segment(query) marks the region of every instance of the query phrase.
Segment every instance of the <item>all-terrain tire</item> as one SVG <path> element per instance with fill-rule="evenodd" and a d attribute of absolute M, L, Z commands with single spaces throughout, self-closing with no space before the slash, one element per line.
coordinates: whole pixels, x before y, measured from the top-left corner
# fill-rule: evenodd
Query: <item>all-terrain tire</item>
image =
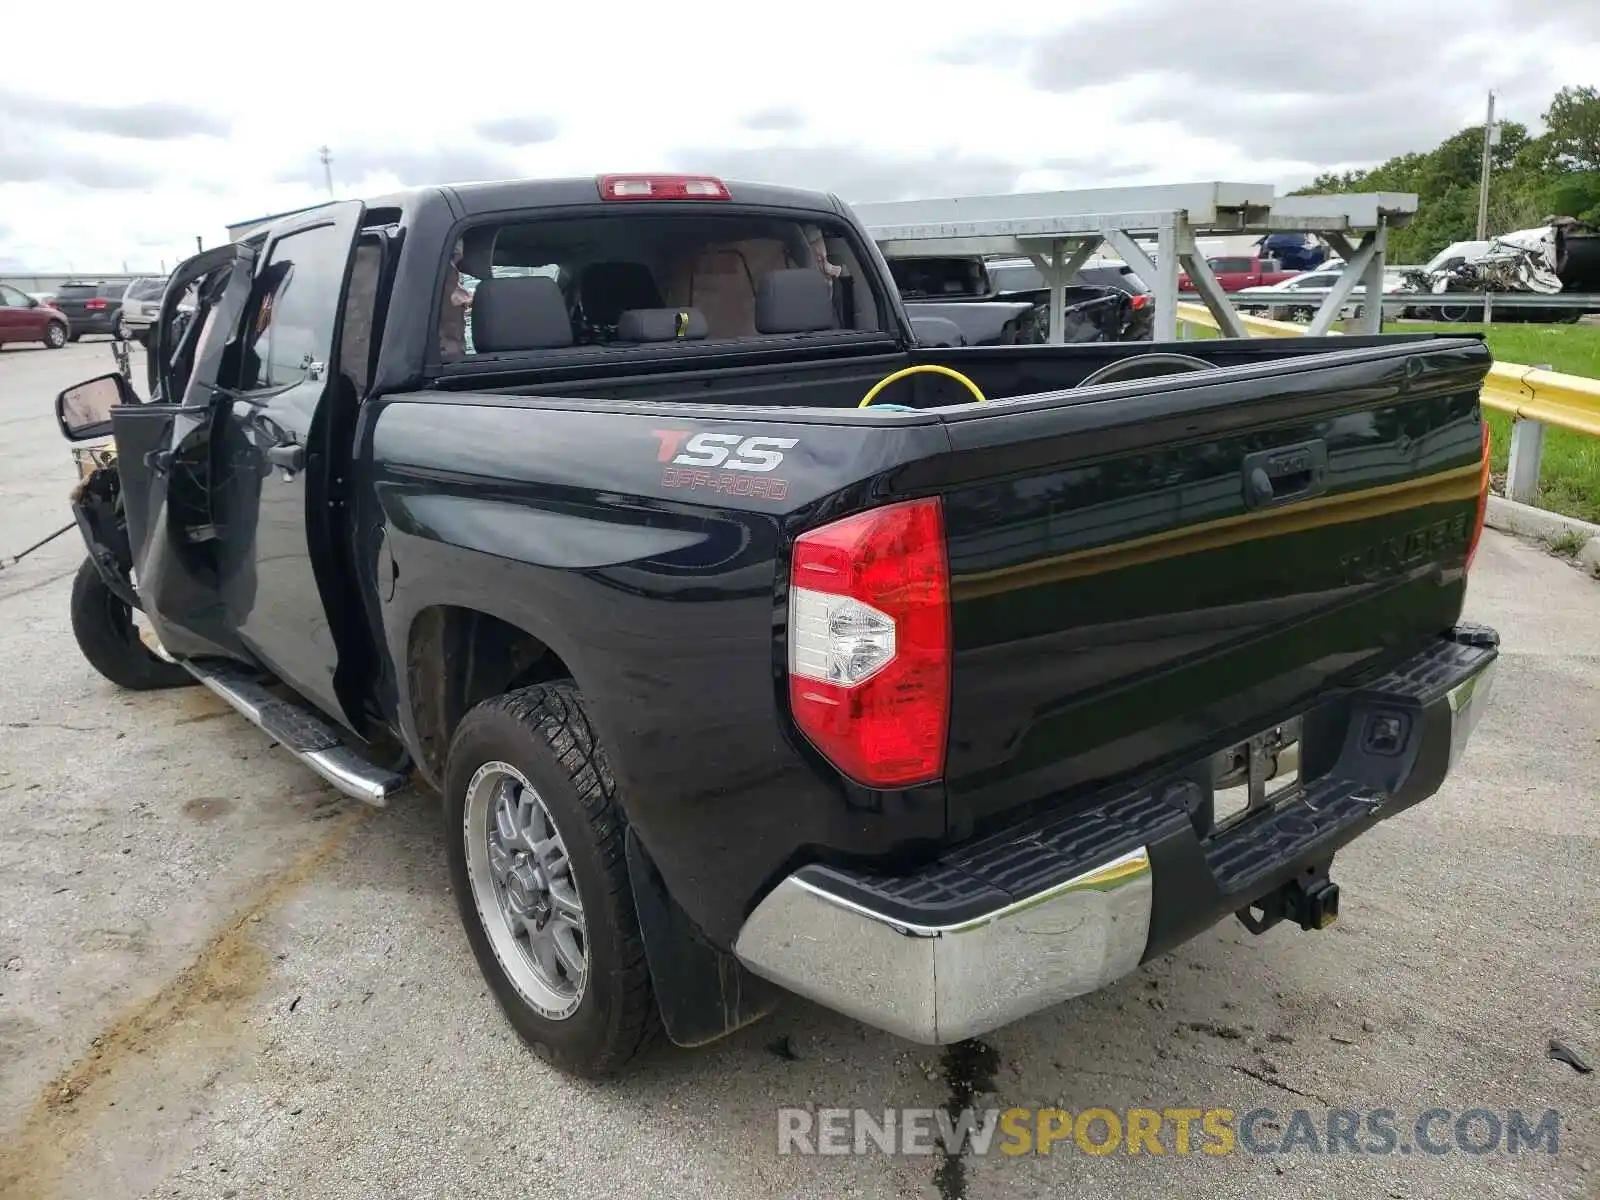
<path fill-rule="evenodd" d="M 85 658 L 103 677 L 120 687 L 137 692 L 191 685 L 197 681 L 186 669 L 157 657 L 141 640 L 132 618 L 132 609 L 107 587 L 92 559 L 86 557 L 75 575 L 70 602 L 70 619 L 76 641 Z"/>
<path fill-rule="evenodd" d="M 453 737 L 445 779 L 446 846 L 452 886 L 469 940 L 483 974 L 511 1025 L 539 1056 L 565 1072 L 585 1078 L 602 1078 L 620 1073 L 654 1041 L 660 1025 L 624 854 L 625 822 L 611 773 L 577 689 L 567 682 L 531 686 L 480 703 L 464 716 Z M 566 847 L 572 877 L 582 901 L 588 962 L 583 994 L 572 1014 L 553 1020 L 527 1002 L 500 963 L 484 922 L 500 917 L 480 913 L 468 864 L 468 838 L 487 834 L 466 827 L 468 788 L 481 767 L 498 761 L 516 768 L 537 792 Z"/>

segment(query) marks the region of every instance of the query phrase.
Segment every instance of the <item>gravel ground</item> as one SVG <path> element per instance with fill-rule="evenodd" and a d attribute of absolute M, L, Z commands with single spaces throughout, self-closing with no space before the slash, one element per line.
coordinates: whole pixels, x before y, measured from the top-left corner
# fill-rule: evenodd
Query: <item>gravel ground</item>
<path fill-rule="evenodd" d="M 1600 720 L 1600 586 L 1538 550 L 1490 532 L 1476 568 L 1468 617 L 1498 625 L 1508 643 L 1491 712 L 1441 795 L 1365 837 L 1339 858 L 1343 919 L 1320 935 L 1280 928 L 1256 939 L 1229 922 L 1102 993 L 1037 1016 L 954 1053 L 914 1047 L 797 1000 L 761 1024 L 697 1053 L 662 1047 L 628 1080 L 596 1087 L 559 1077 L 523 1051 L 480 984 L 449 895 L 434 800 L 419 793 L 380 813 L 345 802 L 200 689 L 133 698 L 102 682 L 78 656 L 67 623 L 67 590 L 82 549 L 70 534 L 0 575 L 0 814 L 0 1197 L 123 1197 L 793 1196 L 1265 1196 L 1572 1197 L 1600 1195 L 1597 1078 L 1546 1057 L 1551 1036 L 1600 1061 L 1600 806 L 1594 783 Z M 1393 1108 L 1403 1136 L 1424 1108 L 1560 1111 L 1560 1153 L 1177 1155 L 1087 1155 L 1063 1141 L 1050 1156 L 779 1156 L 776 1106 L 939 1108 L 970 1096 L 976 1106 L 1273 1108 L 1279 1118 L 1257 1135 L 1275 1141 L 1297 1110 Z M 53 351 L 0 350 L 0 554 L 10 554 L 64 522 L 72 464 L 49 411 L 57 389 L 112 365 L 104 342 Z"/>

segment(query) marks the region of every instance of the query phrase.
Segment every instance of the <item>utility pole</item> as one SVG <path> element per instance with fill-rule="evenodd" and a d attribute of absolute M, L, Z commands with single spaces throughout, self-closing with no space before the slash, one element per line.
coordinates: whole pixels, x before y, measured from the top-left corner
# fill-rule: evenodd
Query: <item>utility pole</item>
<path fill-rule="evenodd" d="M 326 189 L 330 198 L 334 197 L 334 189 L 331 168 L 332 157 L 330 148 L 325 144 L 319 147 L 319 157 L 324 168 Z"/>
<path fill-rule="evenodd" d="M 197 253 L 203 251 L 203 247 L 201 235 L 195 235 L 195 238 Z"/>
<path fill-rule="evenodd" d="M 1499 142 L 1495 116 L 1495 94 L 1491 89 L 1488 94 L 1486 118 L 1484 128 L 1477 221 L 1477 240 L 1481 241 L 1487 239 L 1488 211 L 1488 200 L 1491 172 L 1491 147 Z"/>

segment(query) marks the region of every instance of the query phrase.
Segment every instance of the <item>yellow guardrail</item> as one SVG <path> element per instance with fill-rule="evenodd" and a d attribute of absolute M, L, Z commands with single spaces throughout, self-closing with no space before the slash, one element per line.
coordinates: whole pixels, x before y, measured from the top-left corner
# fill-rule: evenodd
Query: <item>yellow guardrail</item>
<path fill-rule="evenodd" d="M 1600 380 L 1545 370 L 1516 363 L 1498 362 L 1491 367 L 1481 396 L 1486 407 L 1520 418 L 1600 437 Z M 1238 319 L 1255 336 L 1293 336 L 1305 334 L 1305 325 L 1240 314 Z M 1179 321 L 1218 329 L 1216 318 L 1202 305 L 1181 302 L 1178 306 Z"/>

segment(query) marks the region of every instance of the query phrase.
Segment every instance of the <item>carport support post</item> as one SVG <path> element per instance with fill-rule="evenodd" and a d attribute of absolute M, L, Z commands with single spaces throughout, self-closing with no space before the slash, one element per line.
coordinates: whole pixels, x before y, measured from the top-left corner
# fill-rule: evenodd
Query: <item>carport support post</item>
<path fill-rule="evenodd" d="M 1105 239 L 1129 267 L 1153 289 L 1155 297 L 1155 312 L 1152 339 L 1158 341 L 1177 341 L 1178 256 L 1180 213 L 1164 213 L 1158 225 L 1157 254 L 1158 262 L 1154 262 L 1125 230 L 1112 229 L 1106 232 Z"/>
<path fill-rule="evenodd" d="M 1206 259 L 1199 251 L 1191 232 L 1185 227 L 1178 238 L 1180 263 L 1190 276 L 1191 284 L 1218 323 L 1219 336 L 1231 338 L 1244 338 L 1250 335 Z"/>
<path fill-rule="evenodd" d="M 1175 212 L 1163 218 L 1158 228 L 1157 249 L 1158 262 L 1151 283 L 1156 291 L 1155 325 L 1152 336 L 1155 341 L 1175 341 L 1177 324 L 1179 216 Z M 1148 260 L 1141 252 L 1140 257 Z"/>
<path fill-rule="evenodd" d="M 1324 335 L 1332 328 L 1349 297 L 1359 282 L 1364 290 L 1363 315 L 1357 323 L 1360 333 L 1379 334 L 1382 330 L 1382 284 L 1387 232 L 1386 226 L 1381 225 L 1362 238 L 1359 248 L 1353 248 L 1341 233 L 1329 233 L 1324 236 L 1329 245 L 1345 259 L 1345 266 L 1328 295 L 1324 297 L 1307 331 L 1308 336 Z"/>
<path fill-rule="evenodd" d="M 1078 278 L 1080 268 L 1100 245 L 1100 237 L 1085 237 L 1078 241 L 1070 257 L 1063 261 L 1063 239 L 1056 239 L 1051 242 L 1049 260 L 1038 254 L 1030 254 L 1029 259 L 1041 273 L 1050 290 L 1050 306 L 1047 338 L 1048 344 L 1063 344 L 1064 337 L 1065 286 Z"/>

